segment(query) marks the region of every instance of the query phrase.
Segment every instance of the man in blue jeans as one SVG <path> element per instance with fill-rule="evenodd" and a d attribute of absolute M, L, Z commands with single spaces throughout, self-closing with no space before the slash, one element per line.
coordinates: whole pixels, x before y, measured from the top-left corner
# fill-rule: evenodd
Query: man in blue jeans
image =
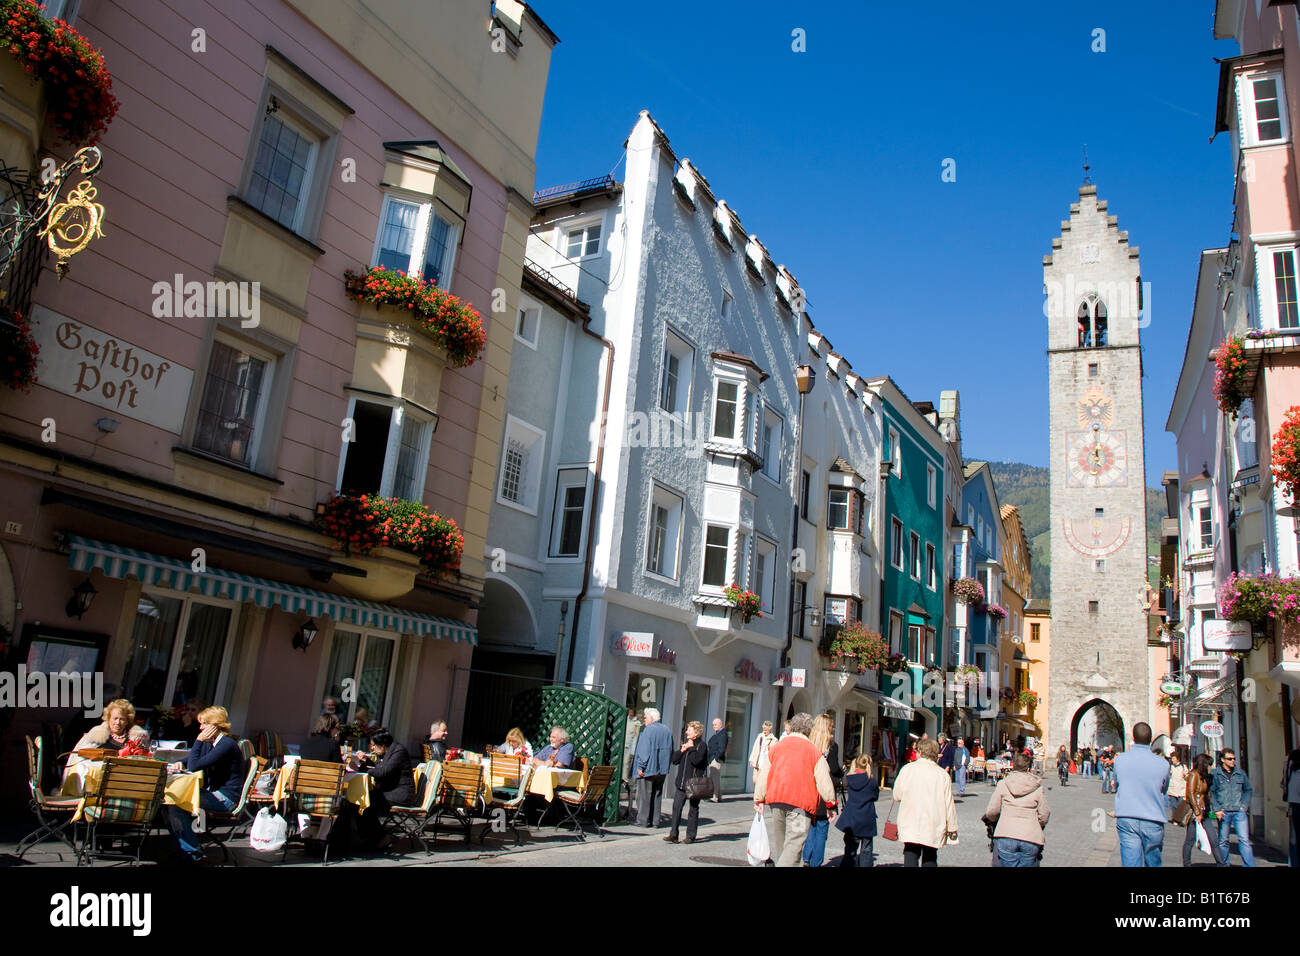
<path fill-rule="evenodd" d="M 1164 829 L 1167 818 L 1165 795 L 1167 791 L 1170 774 L 1170 763 L 1151 752 L 1152 731 L 1148 724 L 1140 722 L 1133 726 L 1133 747 L 1115 757 L 1112 771 L 1116 789 L 1115 813 L 1122 865 L 1126 867 L 1161 867 Z"/>
<path fill-rule="evenodd" d="M 1249 833 L 1249 815 L 1253 789 L 1247 775 L 1236 766 L 1235 751 L 1226 748 L 1220 753 L 1219 766 L 1211 775 L 1210 788 L 1210 811 L 1218 820 L 1219 842 L 1221 866 L 1230 866 L 1229 855 L 1229 839 L 1231 831 L 1236 829 L 1239 851 L 1243 866 L 1254 867 L 1255 863 Z"/>

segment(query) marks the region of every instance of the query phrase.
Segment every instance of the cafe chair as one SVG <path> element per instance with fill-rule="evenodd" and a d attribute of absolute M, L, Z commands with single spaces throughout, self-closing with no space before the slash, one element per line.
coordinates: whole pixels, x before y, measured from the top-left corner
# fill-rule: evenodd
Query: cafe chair
<path fill-rule="evenodd" d="M 30 736 L 26 737 L 29 783 L 30 808 L 35 815 L 39 824 L 38 829 L 21 840 L 17 847 L 17 857 L 20 861 L 24 854 L 32 847 L 46 840 L 57 837 L 75 852 L 77 848 L 76 844 L 66 833 L 71 824 L 80 800 L 46 793 L 43 788 L 44 760 L 43 737 L 38 735 L 34 738 Z"/>
<path fill-rule="evenodd" d="M 422 743 L 422 755 L 424 764 L 433 760 L 431 747 L 428 743 Z"/>
<path fill-rule="evenodd" d="M 221 849 L 224 863 L 233 859 L 238 866 L 237 856 L 232 858 L 226 844 L 233 836 L 236 830 L 243 822 L 243 817 L 259 771 L 256 760 L 250 760 L 239 799 L 230 812 L 205 810 L 206 832 L 199 834 L 201 842 L 205 840 L 215 844 Z M 224 834 L 218 831 L 222 827 L 226 828 Z"/>
<path fill-rule="evenodd" d="M 528 796 L 528 784 L 534 769 L 531 764 L 526 764 L 522 768 L 517 787 L 513 793 L 503 789 L 493 789 L 491 802 L 488 809 L 489 825 L 485 827 L 480 835 L 480 845 L 484 842 L 488 833 L 492 828 L 493 817 L 500 809 L 504 814 L 504 826 L 514 834 L 516 847 L 522 844 L 520 829 L 527 829 L 527 816 L 526 803 Z"/>
<path fill-rule="evenodd" d="M 489 779 L 486 785 L 491 788 L 494 797 L 501 797 L 505 799 L 514 799 L 521 787 L 520 780 L 524 761 L 522 755 L 506 755 L 494 752 L 490 754 Z M 495 783 L 498 779 L 502 780 L 500 784 Z"/>
<path fill-rule="evenodd" d="M 296 823 L 296 815 L 306 815 L 319 822 L 317 838 L 307 838 L 295 827 L 284 845 L 282 861 L 286 858 L 289 847 L 295 840 L 305 845 L 307 839 L 314 839 L 324 843 L 323 866 L 328 864 L 329 843 L 327 837 L 338 818 L 343 800 L 345 766 L 341 763 L 300 760 L 293 763 L 283 797 L 289 806 L 285 819 Z"/>
<path fill-rule="evenodd" d="M 245 737 L 239 739 L 238 746 L 245 762 L 250 762 L 255 755 L 255 750 L 253 742 L 249 739 Z"/>
<path fill-rule="evenodd" d="M 435 812 L 435 806 L 440 796 L 442 776 L 442 762 L 428 761 L 416 768 L 416 802 L 409 806 L 390 806 L 386 820 L 390 829 L 399 831 L 428 854 L 432 853 L 432 848 L 422 837 Z"/>
<path fill-rule="evenodd" d="M 436 808 L 434 818 L 434 839 L 436 840 L 444 816 L 451 816 L 465 832 L 465 842 L 468 846 L 472 841 L 472 831 L 476 814 L 482 815 L 486 814 L 486 801 L 484 795 L 483 767 L 479 764 L 445 760 L 442 764 L 442 798 Z"/>
<path fill-rule="evenodd" d="M 78 866 L 91 862 L 93 858 L 126 860 L 139 864 L 143 844 L 153 826 L 159 808 L 163 805 L 166 774 L 166 762 L 146 758 L 110 757 L 105 759 L 99 790 L 86 798 L 82 812 L 83 819 L 82 834 L 78 857 Z M 102 836 L 121 835 L 123 844 L 123 853 L 102 852 L 98 848 L 98 841 Z M 133 837 L 135 842 L 133 857 L 126 848 L 127 839 Z"/>
<path fill-rule="evenodd" d="M 250 760 L 250 769 L 253 768 L 254 784 L 247 796 L 244 807 L 242 823 L 247 829 L 251 829 L 257 813 L 262 807 L 272 807 L 275 801 L 274 794 L 277 771 L 269 769 L 269 761 L 265 757 L 254 755 Z M 259 788 L 259 780 L 265 772 L 271 774 L 269 787 Z"/>
<path fill-rule="evenodd" d="M 595 811 L 614 780 L 615 768 L 611 766 L 596 766 L 590 770 L 580 791 L 556 791 L 554 803 L 567 815 L 556 825 L 557 829 L 566 821 L 574 823 L 576 833 L 585 842 L 586 834 L 582 824 L 583 814 L 588 811 Z M 605 833 L 600 823 L 600 815 L 593 812 L 593 820 L 599 836 L 603 838 Z"/>

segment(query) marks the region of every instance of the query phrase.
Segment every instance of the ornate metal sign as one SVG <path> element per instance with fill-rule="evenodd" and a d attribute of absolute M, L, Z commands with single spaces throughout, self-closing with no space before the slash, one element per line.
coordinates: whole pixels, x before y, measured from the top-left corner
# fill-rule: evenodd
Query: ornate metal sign
<path fill-rule="evenodd" d="M 38 234 L 47 239 L 49 248 L 57 256 L 56 273 L 60 279 L 67 273 L 69 258 L 84 249 L 94 238 L 102 236 L 102 222 L 105 216 L 104 206 L 94 201 L 98 192 L 88 179 L 83 179 L 72 188 L 63 202 L 56 202 L 65 179 L 78 168 L 83 175 L 92 176 L 102 163 L 102 155 L 97 147 L 86 147 L 79 150 L 71 160 L 58 168 L 42 190 L 39 199 L 46 205 L 45 223 Z"/>

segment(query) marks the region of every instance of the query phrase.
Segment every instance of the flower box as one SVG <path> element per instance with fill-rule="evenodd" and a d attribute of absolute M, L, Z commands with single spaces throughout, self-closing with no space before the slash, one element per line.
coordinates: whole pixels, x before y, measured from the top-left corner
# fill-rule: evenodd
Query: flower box
<path fill-rule="evenodd" d="M 347 562 L 364 569 L 373 583 L 341 576 L 337 583 L 355 593 L 365 590 L 383 590 L 390 598 L 413 589 L 415 576 L 422 568 L 433 577 L 458 569 L 465 541 L 455 522 L 428 510 L 422 503 L 372 495 L 339 494 L 318 508 L 318 527 L 323 533 L 339 542 L 339 547 L 351 560 Z M 378 601 L 388 598 L 369 597 Z"/>
<path fill-rule="evenodd" d="M 1271 449 L 1271 473 L 1275 483 L 1282 495 L 1291 499 L 1293 505 L 1300 504 L 1300 405 L 1294 405 L 1288 409 L 1283 421 L 1273 439 Z"/>
<path fill-rule="evenodd" d="M 1285 577 L 1274 574 L 1249 575 L 1232 573 L 1218 594 L 1220 615 L 1227 620 L 1260 624 L 1275 620 L 1285 624 L 1300 622 L 1300 577 Z"/>
<path fill-rule="evenodd" d="M 888 643 L 880 634 L 867 630 L 861 622 L 851 621 L 841 627 L 832 635 L 824 636 L 819 646 L 819 651 L 832 662 L 832 667 L 862 674 L 881 666 L 889 660 Z"/>
<path fill-rule="evenodd" d="M 413 554 L 390 547 L 380 547 L 363 556 L 355 556 L 339 559 L 341 563 L 364 570 L 367 574 L 364 578 L 340 574 L 334 576 L 333 581 L 352 596 L 375 602 L 386 602 L 410 592 L 415 587 L 415 580 L 421 569 L 419 559 Z"/>
<path fill-rule="evenodd" d="M 1226 339 L 1214 353 L 1216 371 L 1213 386 L 1213 394 L 1222 412 L 1226 415 L 1234 415 L 1247 397 L 1246 390 L 1247 366 L 1244 341 L 1240 336 L 1233 336 Z"/>
<path fill-rule="evenodd" d="M 724 595 L 742 617 L 743 624 L 747 624 L 755 617 L 761 618 L 761 598 L 753 592 L 747 589 L 743 589 L 736 585 L 729 585 L 724 588 Z"/>
<path fill-rule="evenodd" d="M 357 301 L 389 310 L 432 340 L 435 345 L 446 353 L 449 363 L 458 368 L 469 367 L 479 358 L 486 343 L 486 332 L 480 315 L 472 306 L 416 274 L 409 275 L 400 270 L 372 267 L 361 273 L 345 271 L 344 281 L 346 294 Z"/>
<path fill-rule="evenodd" d="M 953 581 L 952 588 L 957 603 L 980 605 L 984 601 L 985 595 L 983 585 L 975 578 L 960 578 Z"/>
<path fill-rule="evenodd" d="M 0 306 L 0 383 L 12 389 L 30 393 L 31 388 L 37 381 L 37 359 L 39 348 L 32 335 L 28 322 L 21 314 Z"/>

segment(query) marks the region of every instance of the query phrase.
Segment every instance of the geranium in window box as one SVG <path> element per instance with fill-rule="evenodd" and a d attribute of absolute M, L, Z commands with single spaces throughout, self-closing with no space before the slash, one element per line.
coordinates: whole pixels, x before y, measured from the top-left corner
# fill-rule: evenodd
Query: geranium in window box
<path fill-rule="evenodd" d="M 1037 705 L 1039 701 L 1039 696 L 1037 692 L 1028 689 L 1019 691 L 1016 696 L 1016 700 L 1019 705 L 1023 707 L 1033 707 Z"/>
<path fill-rule="evenodd" d="M 888 642 L 878 633 L 867 630 L 861 622 L 852 621 L 840 628 L 834 635 L 823 638 L 819 650 L 829 659 L 831 668 L 862 674 L 881 666 L 889 660 Z"/>
<path fill-rule="evenodd" d="M 1271 475 L 1280 492 L 1291 500 L 1293 505 L 1300 504 L 1300 405 L 1294 405 L 1288 409 L 1282 423 L 1274 437 L 1271 448 Z"/>
<path fill-rule="evenodd" d="M 995 604 L 985 604 L 977 607 L 977 613 L 981 613 L 985 614 L 992 619 L 999 621 L 1005 619 L 1008 615 L 1007 609 L 1001 605 Z"/>
<path fill-rule="evenodd" d="M 972 685 L 977 684 L 979 680 L 980 670 L 976 665 L 960 665 L 955 670 L 955 675 L 958 680 Z"/>
<path fill-rule="evenodd" d="M 736 585 L 729 585 L 724 588 L 724 594 L 727 599 L 741 615 L 744 624 L 748 624 L 754 617 L 762 618 L 761 609 L 761 598 L 753 592 L 747 589 L 743 589 Z"/>
<path fill-rule="evenodd" d="M 470 305 L 417 274 L 408 274 L 401 270 L 372 267 L 361 273 L 345 271 L 345 289 L 348 297 L 380 307 L 388 307 L 405 312 L 414 325 L 446 353 L 451 364 L 458 368 L 469 367 L 480 356 L 486 342 L 486 334 L 480 314 Z"/>
<path fill-rule="evenodd" d="M 1226 339 L 1214 353 L 1216 369 L 1213 387 L 1213 394 L 1222 412 L 1226 415 L 1235 415 L 1247 397 L 1246 390 L 1247 363 L 1243 337 L 1233 336 Z"/>
<path fill-rule="evenodd" d="M 977 579 L 966 577 L 954 580 L 952 587 L 954 596 L 958 603 L 979 605 L 984 601 L 985 594 L 983 586 Z"/>
<path fill-rule="evenodd" d="M 39 346 L 35 341 L 28 322 L 20 313 L 0 306 L 0 383 L 10 388 L 30 393 L 31 386 L 37 383 L 36 369 Z"/>
<path fill-rule="evenodd" d="M 0 41 L 27 72 L 43 84 L 47 119 L 64 142 L 77 146 L 92 145 L 98 142 L 117 112 L 120 103 L 112 93 L 112 80 L 104 65 L 102 55 L 77 31 L 64 21 L 43 16 L 39 5 L 31 0 L 0 0 Z"/>
<path fill-rule="evenodd" d="M 1260 624 L 1273 620 L 1289 623 L 1300 623 L 1300 577 L 1285 577 L 1274 574 L 1249 575 L 1232 573 L 1219 592 L 1219 613 L 1227 620 Z"/>
<path fill-rule="evenodd" d="M 881 670 L 886 673 L 894 673 L 903 671 L 908 669 L 908 661 L 905 655 L 901 654 L 891 654 L 881 665 Z"/>

